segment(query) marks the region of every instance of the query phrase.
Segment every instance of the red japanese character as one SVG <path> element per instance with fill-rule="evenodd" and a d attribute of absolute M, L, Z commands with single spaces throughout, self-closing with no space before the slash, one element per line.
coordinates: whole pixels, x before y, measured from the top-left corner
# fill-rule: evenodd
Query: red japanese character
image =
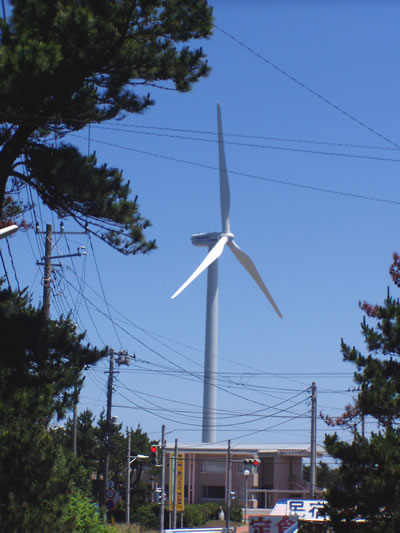
<path fill-rule="evenodd" d="M 253 533 L 271 533 L 271 520 L 267 518 L 262 517 L 258 517 L 256 518 L 252 518 L 250 521 L 250 525 L 252 529 Z"/>
<path fill-rule="evenodd" d="M 278 528 L 278 533 L 283 533 L 291 526 L 296 523 L 287 517 L 284 517 L 276 524 Z"/>

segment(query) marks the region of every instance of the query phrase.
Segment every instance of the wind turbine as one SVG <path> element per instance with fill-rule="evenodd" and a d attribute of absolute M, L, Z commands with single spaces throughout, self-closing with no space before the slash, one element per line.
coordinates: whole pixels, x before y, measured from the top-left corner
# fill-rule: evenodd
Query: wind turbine
<path fill-rule="evenodd" d="M 282 318 L 281 313 L 264 283 L 253 262 L 247 254 L 241 250 L 234 240 L 234 236 L 230 229 L 230 194 L 224 147 L 221 111 L 219 102 L 217 108 L 218 140 L 221 212 L 222 224 L 222 232 L 203 233 L 192 235 L 192 244 L 196 246 L 206 246 L 209 250 L 205 258 L 194 272 L 172 296 L 172 299 L 179 295 L 185 288 L 205 270 L 208 269 L 206 318 L 205 351 L 202 436 L 202 443 L 212 443 L 216 441 L 217 370 L 218 315 L 218 259 L 227 245 L 241 264 L 254 280 L 272 305 L 278 316 Z"/>

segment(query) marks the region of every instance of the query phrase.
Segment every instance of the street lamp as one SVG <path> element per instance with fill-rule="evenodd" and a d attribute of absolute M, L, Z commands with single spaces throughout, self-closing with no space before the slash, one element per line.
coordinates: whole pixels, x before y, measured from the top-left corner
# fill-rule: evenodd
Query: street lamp
<path fill-rule="evenodd" d="M 7 226 L 0 229 L 0 239 L 5 238 L 11 235 L 16 232 L 19 228 L 17 225 L 13 224 L 8 226 Z"/>
<path fill-rule="evenodd" d="M 131 474 L 131 464 L 136 461 L 139 461 L 143 459 L 148 459 L 149 457 L 148 455 L 138 454 L 134 456 L 131 456 L 130 448 L 131 444 L 131 436 L 128 430 L 127 432 L 128 436 L 127 466 L 126 473 L 126 493 L 125 498 L 126 496 L 125 506 L 126 504 L 125 513 L 125 518 L 126 524 L 130 525 L 130 498 L 131 482 L 130 478 Z"/>
<path fill-rule="evenodd" d="M 248 478 L 250 474 L 250 471 L 246 469 L 246 470 L 243 471 L 243 475 L 245 476 L 245 524 L 247 524 L 247 516 L 248 498 Z"/>

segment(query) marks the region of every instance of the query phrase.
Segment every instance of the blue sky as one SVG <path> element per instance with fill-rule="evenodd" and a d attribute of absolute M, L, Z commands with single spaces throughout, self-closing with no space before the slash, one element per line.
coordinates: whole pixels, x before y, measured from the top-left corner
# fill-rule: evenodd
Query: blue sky
<path fill-rule="evenodd" d="M 125 427 L 139 425 L 156 439 L 165 423 L 169 440 L 200 441 L 206 280 L 205 273 L 173 301 L 170 297 L 204 257 L 204 249 L 192 247 L 190 236 L 194 233 L 220 230 L 216 118 L 216 101 L 221 102 L 231 194 L 231 224 L 237 243 L 251 256 L 284 316 L 282 321 L 228 249 L 219 262 L 219 417 L 218 441 L 282 443 L 309 442 L 310 422 L 309 388 L 314 380 L 318 388 L 318 410 L 336 416 L 353 397 L 352 366 L 341 361 L 340 338 L 361 348 L 359 300 L 381 303 L 390 282 L 388 271 L 393 251 L 399 250 L 396 222 L 400 206 L 398 172 L 400 159 L 398 127 L 399 101 L 398 23 L 400 7 L 396 2 L 214 1 L 215 34 L 202 44 L 212 68 L 211 76 L 197 84 L 189 94 L 151 90 L 156 105 L 145 114 L 98 126 L 68 139 L 86 150 L 95 150 L 100 161 L 122 168 L 140 202 L 141 212 L 153 222 L 147 237 L 156 238 L 158 249 L 147 256 L 123 257 L 85 236 L 73 235 L 55 241 L 60 255 L 85 244 L 88 256 L 64 261 L 57 269 L 52 301 L 52 317 L 71 308 L 79 328 L 87 331 L 89 342 L 126 350 L 137 357 L 129 367 L 120 367 L 115 385 L 113 413 Z M 42 255 L 42 239 L 31 230 L 9 239 L 19 285 L 28 285 L 37 301 L 42 300 L 41 272 L 35 261 Z M 88 371 L 79 409 L 91 408 L 97 415 L 106 403 L 107 361 Z M 35 209 L 42 231 L 47 223 L 59 224 L 45 210 Z M 6 244 L 2 244 L 11 284 L 17 284 Z M 318 443 L 322 443 L 326 427 L 318 422 Z M 65 230 L 77 230 L 67 220 Z"/>

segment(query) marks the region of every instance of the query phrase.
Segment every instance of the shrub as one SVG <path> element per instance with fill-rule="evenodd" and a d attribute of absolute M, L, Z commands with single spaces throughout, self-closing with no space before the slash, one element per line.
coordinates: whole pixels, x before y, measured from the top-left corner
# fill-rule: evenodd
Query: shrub
<path fill-rule="evenodd" d="M 157 504 L 143 504 L 136 509 L 132 515 L 133 521 L 138 523 L 146 529 L 153 529 L 157 530 L 159 528 L 160 518 L 159 520 L 160 506 Z"/>
<path fill-rule="evenodd" d="M 224 503 L 219 504 L 211 502 L 206 502 L 208 503 L 201 504 L 207 516 L 206 521 L 211 520 L 215 520 L 218 518 L 219 510 L 224 507 Z"/>
<path fill-rule="evenodd" d="M 105 533 L 110 530 L 105 527 L 97 507 L 92 503 L 90 499 L 79 492 L 80 491 L 75 491 L 71 497 L 66 515 L 66 523 L 71 524 L 71 530 L 68 526 L 68 531 L 75 533 Z"/>
<path fill-rule="evenodd" d="M 184 527 L 191 528 L 204 525 L 210 520 L 216 520 L 218 515 L 218 510 L 220 509 L 221 505 L 217 503 L 208 502 L 203 504 L 189 504 L 185 505 L 185 508 L 183 521 Z"/>
<path fill-rule="evenodd" d="M 242 520 L 242 508 L 238 501 L 234 499 L 231 504 L 231 511 L 230 515 L 231 521 L 236 522 L 241 522 Z M 225 516 L 226 514 L 226 509 L 225 511 Z"/>
<path fill-rule="evenodd" d="M 195 527 L 200 526 L 206 523 L 208 518 L 208 514 L 203 504 L 186 504 L 185 507 L 183 522 L 184 527 L 191 528 Z"/>

